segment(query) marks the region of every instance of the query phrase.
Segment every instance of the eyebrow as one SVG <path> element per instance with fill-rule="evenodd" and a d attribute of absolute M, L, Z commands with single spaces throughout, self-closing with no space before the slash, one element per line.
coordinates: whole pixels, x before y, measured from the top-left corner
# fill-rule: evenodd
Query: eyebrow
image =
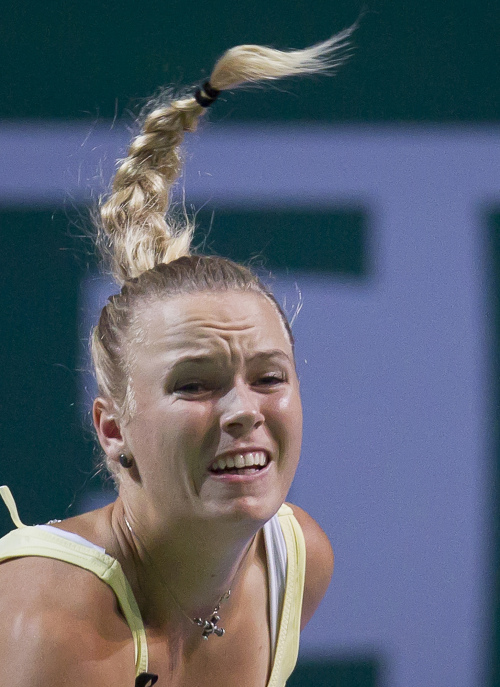
<path fill-rule="evenodd" d="M 170 365 L 168 369 L 171 370 L 180 365 L 187 364 L 197 364 L 201 365 L 209 363 L 213 363 L 216 359 L 222 357 L 218 354 L 214 355 L 203 354 L 197 355 L 187 354 L 178 358 Z M 270 349 L 272 350 L 258 352 L 249 358 L 250 363 L 269 360 L 274 358 L 278 358 L 291 364 L 291 359 L 285 352 L 280 349 Z"/>

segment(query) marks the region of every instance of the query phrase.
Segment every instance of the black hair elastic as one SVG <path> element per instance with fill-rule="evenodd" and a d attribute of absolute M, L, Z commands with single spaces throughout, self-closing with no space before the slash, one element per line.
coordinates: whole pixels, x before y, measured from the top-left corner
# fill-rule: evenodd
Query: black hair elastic
<path fill-rule="evenodd" d="M 144 672 L 137 676 L 135 683 L 135 687 L 151 687 L 158 681 L 158 676 L 154 674 L 150 673 L 146 673 Z"/>
<path fill-rule="evenodd" d="M 211 85 L 208 81 L 204 83 L 202 88 L 198 88 L 195 92 L 194 96 L 196 100 L 200 106 L 206 108 L 210 106 L 216 100 L 221 91 L 211 86 Z"/>

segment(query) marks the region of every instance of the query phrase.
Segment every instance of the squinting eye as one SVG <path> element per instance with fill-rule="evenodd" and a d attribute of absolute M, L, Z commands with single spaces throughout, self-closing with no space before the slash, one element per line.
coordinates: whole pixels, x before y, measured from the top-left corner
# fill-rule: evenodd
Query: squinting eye
<path fill-rule="evenodd" d="M 199 382 L 193 382 L 178 386 L 174 389 L 176 393 L 187 394 L 198 394 L 207 391 L 207 387 L 203 384 Z"/>
<path fill-rule="evenodd" d="M 283 377 L 279 375 L 273 375 L 265 375 L 261 377 L 257 380 L 257 383 L 263 385 L 268 386 L 277 384 L 281 383 L 285 381 Z"/>

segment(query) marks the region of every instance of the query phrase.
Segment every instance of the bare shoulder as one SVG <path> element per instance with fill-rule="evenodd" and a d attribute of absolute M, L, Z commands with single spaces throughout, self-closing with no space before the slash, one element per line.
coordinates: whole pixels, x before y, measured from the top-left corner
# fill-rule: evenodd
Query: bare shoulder
<path fill-rule="evenodd" d="M 131 653 L 130 660 L 133 678 L 133 646 L 129 652 L 130 634 L 117 612 L 113 591 L 93 574 L 60 561 L 37 557 L 16 558 L 0 565 L 0 685 L 42 687 L 50 684 L 71 685 L 75 687 L 97 687 L 103 684 L 122 684 L 115 673 L 114 652 Z"/>
<path fill-rule="evenodd" d="M 332 547 L 327 536 L 318 523 L 304 510 L 293 504 L 287 504 L 292 508 L 294 515 L 302 528 L 306 545 L 306 571 L 301 626 L 302 630 L 315 612 L 326 592 L 330 583 L 333 572 L 334 558 Z"/>

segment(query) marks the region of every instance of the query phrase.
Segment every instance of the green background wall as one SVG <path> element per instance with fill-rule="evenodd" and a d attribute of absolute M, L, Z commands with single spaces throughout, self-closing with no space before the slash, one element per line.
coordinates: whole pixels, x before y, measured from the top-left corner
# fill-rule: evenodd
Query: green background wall
<path fill-rule="evenodd" d="M 26 117 L 75 118 L 111 118 L 150 95 L 162 84 L 189 85 L 205 77 L 213 62 L 225 49 L 239 43 L 256 43 L 299 48 L 317 42 L 353 23 L 364 8 L 364 15 L 354 39 L 355 51 L 352 60 L 333 81 L 317 78 L 287 83 L 272 91 L 246 93 L 217 106 L 215 119 L 293 119 L 375 121 L 464 121 L 489 121 L 498 119 L 500 46 L 498 3 L 494 0 L 407 0 L 403 3 L 378 0 L 340 0 L 314 3 L 297 0 L 256 0 L 236 6 L 232 0 L 205 2 L 186 0 L 107 1 L 55 0 L 47 2 L 3 0 L 0 30 L 0 78 L 2 85 L 0 118 Z M 291 91 L 294 96 L 283 97 L 282 90 Z"/>

